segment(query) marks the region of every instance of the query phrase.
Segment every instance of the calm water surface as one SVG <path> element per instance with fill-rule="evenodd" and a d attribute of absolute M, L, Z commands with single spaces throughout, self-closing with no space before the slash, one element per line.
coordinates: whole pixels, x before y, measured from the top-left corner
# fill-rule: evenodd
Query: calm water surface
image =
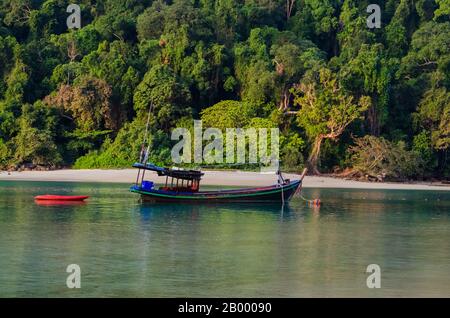
<path fill-rule="evenodd" d="M 260 205 L 156 205 L 139 203 L 137 196 L 128 192 L 128 185 L 18 182 L 0 182 L 0 297 L 166 297 L 315 297 L 320 296 L 331 297 L 450 296 L 450 192 L 311 189 L 305 189 L 304 195 L 311 198 L 320 197 L 325 204 L 319 209 L 308 208 L 301 199 L 294 199 L 288 207 Z M 33 196 L 46 193 L 85 194 L 93 196 L 86 205 L 40 206 L 33 201 Z M 66 287 L 66 269 L 69 264 L 78 264 L 81 268 L 81 290 L 71 290 Z M 381 289 L 368 289 L 366 268 L 370 263 L 381 266 Z"/>

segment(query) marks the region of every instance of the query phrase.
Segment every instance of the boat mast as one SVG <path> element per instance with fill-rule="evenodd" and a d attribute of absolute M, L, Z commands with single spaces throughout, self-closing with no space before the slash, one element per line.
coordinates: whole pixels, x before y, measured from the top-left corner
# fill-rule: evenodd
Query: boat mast
<path fill-rule="evenodd" d="M 150 148 L 150 141 L 148 144 L 147 150 L 145 150 L 145 147 L 147 142 L 150 138 L 149 137 L 149 129 L 150 119 L 153 107 L 153 103 L 151 103 L 149 108 L 146 126 L 143 143 L 142 143 L 139 161 L 139 163 L 147 164 L 148 159 L 148 155 Z M 136 185 L 138 185 L 141 172 L 141 169 L 139 169 L 136 181 Z M 143 180 L 145 173 L 145 169 L 142 176 L 142 180 Z"/>

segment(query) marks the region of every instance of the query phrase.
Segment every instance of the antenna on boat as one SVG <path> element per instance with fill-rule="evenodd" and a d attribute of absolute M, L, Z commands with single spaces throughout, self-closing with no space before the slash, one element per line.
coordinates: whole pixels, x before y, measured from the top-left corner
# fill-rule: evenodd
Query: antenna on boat
<path fill-rule="evenodd" d="M 279 163 L 277 169 L 276 174 L 278 178 L 278 184 L 281 189 L 281 197 L 282 205 L 283 207 L 285 203 L 284 192 L 283 188 L 286 182 L 282 175 L 281 168 Z"/>
<path fill-rule="evenodd" d="M 282 173 L 280 167 L 278 167 L 278 169 L 276 173 L 278 177 L 278 184 L 283 185 L 285 183 L 285 179 L 283 178 Z"/>

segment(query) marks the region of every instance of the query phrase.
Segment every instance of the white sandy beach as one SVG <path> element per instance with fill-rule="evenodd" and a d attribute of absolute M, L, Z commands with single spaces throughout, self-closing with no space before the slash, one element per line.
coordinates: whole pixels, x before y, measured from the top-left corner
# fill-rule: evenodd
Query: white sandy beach
<path fill-rule="evenodd" d="M 48 181 L 71 182 L 99 182 L 126 183 L 130 184 L 136 181 L 136 176 L 137 170 L 131 169 L 124 169 L 122 170 L 66 170 L 44 171 L 6 172 L 0 172 L 0 181 Z M 450 191 L 450 186 L 440 185 L 428 183 L 375 183 L 354 181 L 328 177 L 316 176 L 307 176 L 304 181 L 304 188 L 344 188 L 367 189 L 388 189 L 411 190 L 435 190 Z M 228 186 L 262 186 L 276 183 L 277 177 L 273 174 L 263 174 L 255 172 L 229 171 L 204 171 L 205 175 L 201 185 Z M 157 183 L 163 183 L 166 179 L 158 177 L 155 173 L 147 172 L 146 178 L 154 181 Z M 284 178 L 298 179 L 300 175 L 292 174 L 284 174 Z"/>

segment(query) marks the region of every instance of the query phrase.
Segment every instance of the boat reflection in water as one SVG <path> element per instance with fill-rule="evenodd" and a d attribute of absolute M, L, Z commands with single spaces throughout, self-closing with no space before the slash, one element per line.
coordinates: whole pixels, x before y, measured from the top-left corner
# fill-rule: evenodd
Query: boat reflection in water
<path fill-rule="evenodd" d="M 227 214 L 231 212 L 235 215 L 238 214 L 253 215 L 265 214 L 272 218 L 273 217 L 292 218 L 295 214 L 295 210 L 288 205 L 284 205 L 279 203 L 254 203 L 250 204 L 232 203 L 218 203 L 202 204 L 200 205 L 192 203 L 181 204 L 171 203 L 156 203 L 144 202 L 138 206 L 136 212 L 140 214 L 142 221 L 147 221 L 167 218 L 172 220 L 175 215 L 177 219 L 195 219 L 203 215 L 214 216 L 214 215 L 219 216 L 223 214 Z"/>

